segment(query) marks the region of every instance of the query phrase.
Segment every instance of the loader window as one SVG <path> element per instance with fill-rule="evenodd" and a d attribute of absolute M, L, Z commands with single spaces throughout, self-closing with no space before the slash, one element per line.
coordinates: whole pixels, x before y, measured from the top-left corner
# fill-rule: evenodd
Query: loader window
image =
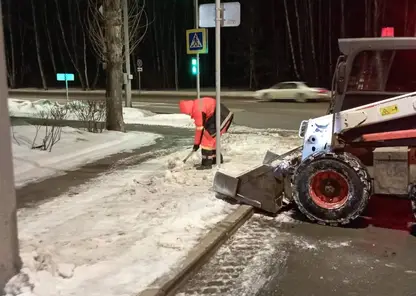
<path fill-rule="evenodd" d="M 364 51 L 358 54 L 353 63 L 348 83 L 347 91 L 356 91 L 401 92 L 406 93 L 416 91 L 416 50 L 384 50 L 382 51 Z"/>

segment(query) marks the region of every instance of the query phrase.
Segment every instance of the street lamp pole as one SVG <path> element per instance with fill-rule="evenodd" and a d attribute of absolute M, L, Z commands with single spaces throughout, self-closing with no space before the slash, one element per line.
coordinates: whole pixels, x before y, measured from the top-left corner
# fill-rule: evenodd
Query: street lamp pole
<path fill-rule="evenodd" d="M 197 95 L 197 99 L 200 99 L 200 76 L 199 57 L 199 53 L 197 53 L 196 56 L 197 65 L 196 82 Z M 199 9 L 198 0 L 194 0 L 194 7 L 195 13 L 194 11 L 195 16 L 194 18 L 195 22 L 194 26 L 196 30 L 197 29 L 199 28 Z"/>
<path fill-rule="evenodd" d="M 16 204 L 15 189 L 12 153 L 11 144 L 10 121 L 8 106 L 8 88 L 6 74 L 6 70 L 3 27 L 3 22 L 0 20 L 0 133 L 1 137 L 0 146 L 0 227 L 0 291 L 3 291 L 5 285 L 9 279 L 17 273 L 21 266 L 21 261 L 19 255 L 19 248 L 17 230 Z M 2 11 L 0 5 L 0 16 L 2 16 Z"/>
<path fill-rule="evenodd" d="M 217 136 L 216 143 L 216 151 L 217 155 L 216 160 L 217 168 L 220 168 L 221 162 L 221 144 L 220 140 L 221 136 L 221 113 L 220 115 L 221 107 L 221 103 L 220 99 L 221 95 L 220 93 L 221 89 L 221 29 L 222 19 L 221 0 L 215 0 L 215 9 L 216 13 L 215 14 L 216 18 L 215 27 L 215 57 L 216 61 L 215 65 L 216 77 L 216 138 Z"/>
<path fill-rule="evenodd" d="M 130 76 L 131 78 L 130 60 L 129 27 L 128 6 L 128 0 L 123 0 L 123 23 L 124 35 L 125 57 L 126 78 L 125 91 L 126 100 L 125 103 L 126 107 L 132 107 L 131 81 Z"/>

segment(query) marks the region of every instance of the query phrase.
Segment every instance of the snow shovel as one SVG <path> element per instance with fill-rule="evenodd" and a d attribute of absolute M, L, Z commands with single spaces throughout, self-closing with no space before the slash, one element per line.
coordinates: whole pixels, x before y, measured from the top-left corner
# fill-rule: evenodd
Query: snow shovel
<path fill-rule="evenodd" d="M 187 157 L 183 159 L 183 163 L 187 163 L 185 162 L 192 156 L 195 151 L 193 150 L 186 156 Z"/>

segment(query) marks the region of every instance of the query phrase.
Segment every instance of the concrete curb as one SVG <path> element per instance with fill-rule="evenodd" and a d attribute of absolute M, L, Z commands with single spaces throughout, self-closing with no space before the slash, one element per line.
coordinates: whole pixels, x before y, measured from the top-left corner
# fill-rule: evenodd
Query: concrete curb
<path fill-rule="evenodd" d="M 136 296 L 173 296 L 177 290 L 193 275 L 211 258 L 222 244 L 226 242 L 232 234 L 252 216 L 254 211 L 252 206 L 240 205 L 237 209 L 216 225 L 189 253 L 179 268 L 173 272 L 172 272 L 157 279 L 147 288 Z"/>

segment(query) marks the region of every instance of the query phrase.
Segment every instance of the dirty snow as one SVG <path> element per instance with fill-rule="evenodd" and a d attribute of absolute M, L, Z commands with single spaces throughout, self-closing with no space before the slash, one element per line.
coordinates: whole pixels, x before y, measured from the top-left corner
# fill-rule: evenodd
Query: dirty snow
<path fill-rule="evenodd" d="M 193 128 L 194 126 L 193 120 L 188 116 L 184 114 L 156 114 L 150 111 L 133 108 L 124 107 L 123 112 L 124 122 L 127 124 L 139 124 L 148 125 L 167 126 L 187 128 Z M 43 99 L 41 100 L 33 101 L 17 99 L 9 99 L 8 102 L 9 111 L 10 115 L 17 117 L 21 117 L 40 118 L 40 112 L 50 108 L 55 102 Z M 74 112 L 70 112 L 65 119 L 69 120 L 79 120 Z M 80 101 L 69 101 L 81 104 L 83 103 Z M 63 103 L 58 105 L 63 106 Z"/>
<path fill-rule="evenodd" d="M 7 295 L 36 295 L 40 296 L 65 295 L 113 296 L 117 295 L 133 295 L 143 290 L 157 278 L 177 267 L 190 249 L 197 243 L 198 239 L 229 213 L 235 206 L 216 199 L 210 189 L 215 171 L 195 171 L 193 166 L 200 161 L 199 154 L 194 154 L 185 165 L 181 161 L 190 150 L 183 150 L 164 157 L 154 159 L 122 171 L 113 172 L 73 189 L 68 193 L 40 205 L 36 208 L 19 210 L 18 215 L 20 245 L 24 266 L 20 275 L 10 281 L 6 288 Z M 225 162 L 222 169 L 232 171 L 244 170 L 259 163 L 268 148 L 281 154 L 299 143 L 297 138 L 282 138 L 272 134 L 227 134 L 223 141 Z"/>
<path fill-rule="evenodd" d="M 99 133 L 91 133 L 81 130 L 63 126 L 62 130 L 61 139 L 52 147 L 52 151 L 42 151 L 38 149 L 31 149 L 38 128 L 39 129 L 34 146 L 40 146 L 45 135 L 46 127 L 38 127 L 30 125 L 23 125 L 11 127 L 15 182 L 16 186 L 21 187 L 29 182 L 38 181 L 51 176 L 55 176 L 67 170 L 75 169 L 87 163 L 92 162 L 113 154 L 146 146 L 151 145 L 161 136 L 156 134 L 140 132 L 130 132 L 126 133 L 106 131 Z"/>

